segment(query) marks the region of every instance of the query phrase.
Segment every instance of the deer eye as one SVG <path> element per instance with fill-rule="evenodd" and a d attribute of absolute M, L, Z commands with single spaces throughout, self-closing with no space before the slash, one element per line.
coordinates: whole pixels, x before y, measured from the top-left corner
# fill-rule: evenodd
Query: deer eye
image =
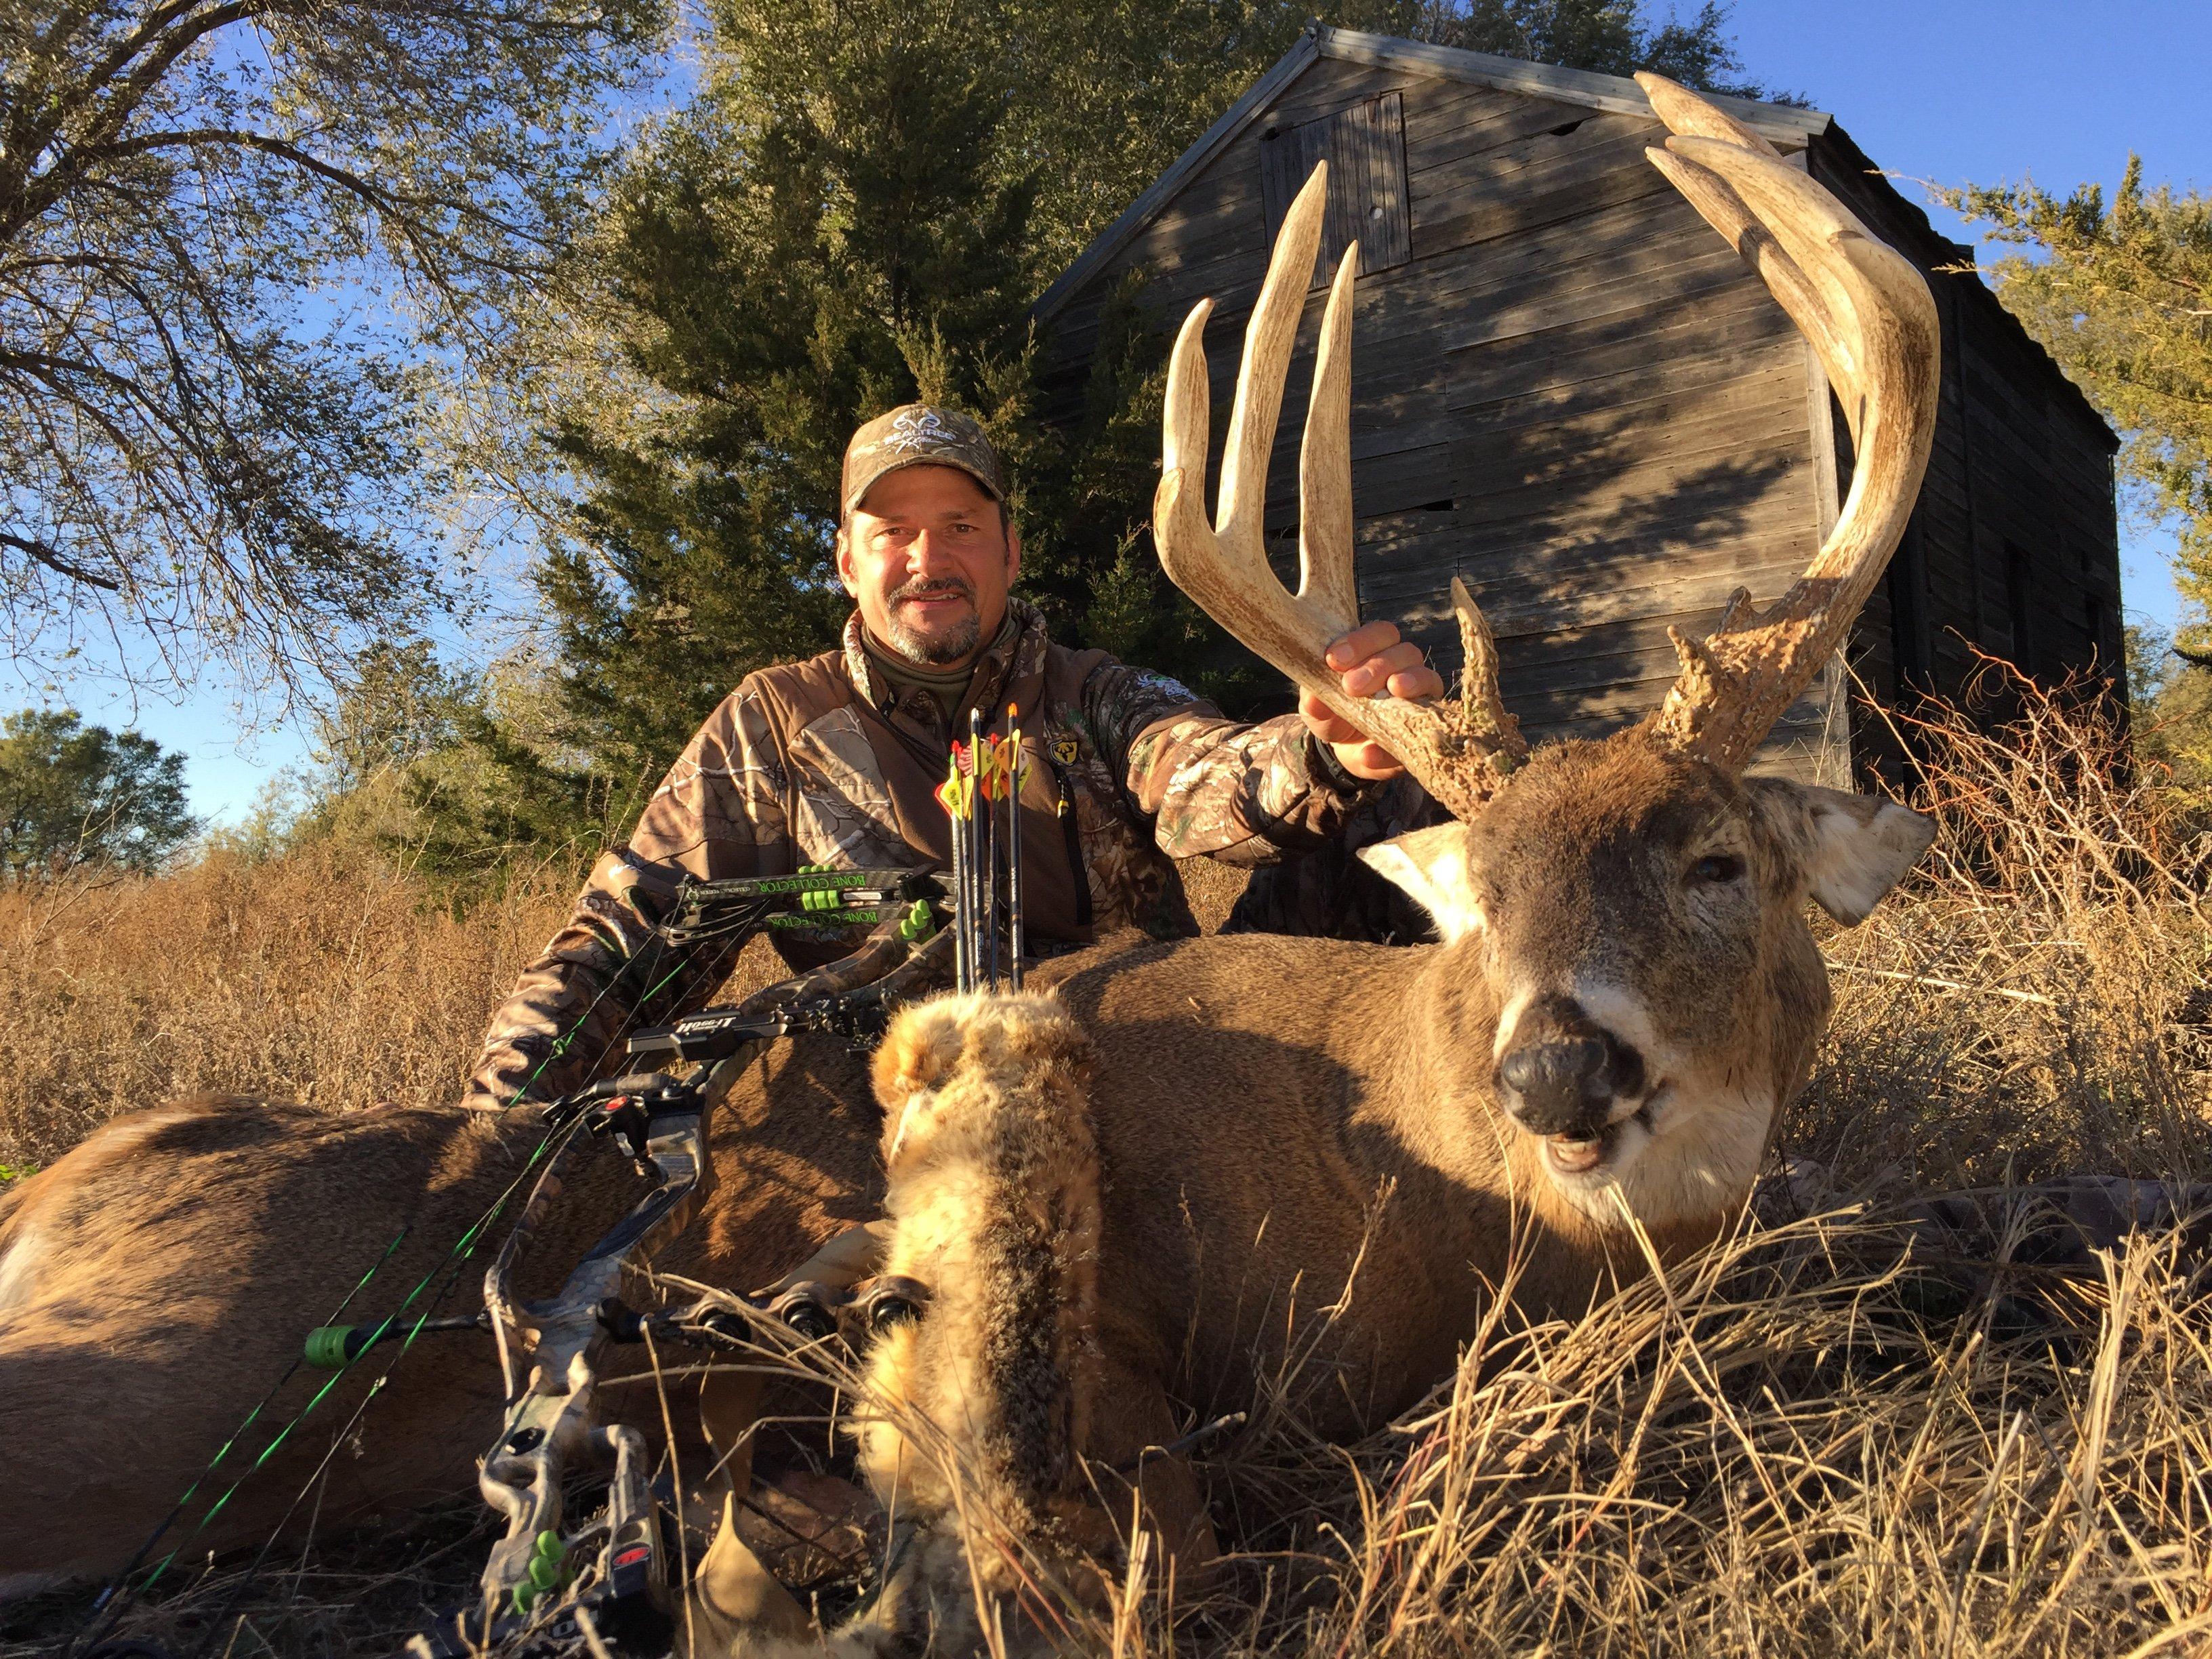
<path fill-rule="evenodd" d="M 1704 884 L 1723 884 L 1735 882 L 1741 877 L 1744 868 L 1743 860 L 1734 855 L 1714 854 L 1700 858 L 1692 867 L 1689 877 L 1692 882 Z"/>

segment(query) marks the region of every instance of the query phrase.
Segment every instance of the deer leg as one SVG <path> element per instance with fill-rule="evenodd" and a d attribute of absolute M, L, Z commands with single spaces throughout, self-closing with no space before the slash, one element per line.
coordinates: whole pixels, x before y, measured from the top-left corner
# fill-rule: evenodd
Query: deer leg
<path fill-rule="evenodd" d="M 850 1226 L 830 1239 L 802 1264 L 757 1294 L 774 1313 L 810 1340 L 827 1335 L 836 1327 L 836 1310 L 848 1301 L 854 1286 L 873 1274 L 881 1263 L 890 1235 L 890 1223 L 880 1219 Z"/>
<path fill-rule="evenodd" d="M 811 1618 L 744 1543 L 735 1527 L 736 1500 L 751 1489 L 751 1464 L 769 1379 L 757 1370 L 731 1366 L 712 1369 L 702 1381 L 699 1405 L 701 1423 L 715 1462 L 701 1495 L 710 1502 L 718 1493 L 720 1509 L 713 1543 L 688 1589 L 680 1651 L 698 1656 L 741 1654 L 765 1642 L 801 1639 L 814 1634 Z M 796 1324 L 808 1307 L 827 1312 L 872 1271 L 881 1257 L 884 1223 L 850 1226 L 761 1293 L 780 1305 L 777 1310 Z"/>
<path fill-rule="evenodd" d="M 1150 1535 L 1156 1587 L 1185 1595 L 1207 1583 L 1220 1553 L 1200 1486 L 1189 1458 L 1168 1449 L 1178 1437 L 1174 1412 L 1157 1376 L 1111 1358 L 1103 1367 L 1085 1458 L 1097 1503 L 1124 1553 L 1133 1547 L 1139 1535 Z"/>
<path fill-rule="evenodd" d="M 720 1522 L 712 1544 L 685 1592 L 685 1604 L 678 1619 L 678 1654 L 684 1659 L 720 1659 L 811 1637 L 815 1632 L 811 1618 L 742 1540 L 735 1526 L 735 1491 L 724 1493 Z"/>

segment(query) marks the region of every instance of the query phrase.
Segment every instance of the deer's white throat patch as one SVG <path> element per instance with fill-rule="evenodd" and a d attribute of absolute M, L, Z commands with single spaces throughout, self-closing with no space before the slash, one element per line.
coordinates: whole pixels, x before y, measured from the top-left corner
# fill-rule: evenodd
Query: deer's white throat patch
<path fill-rule="evenodd" d="M 1711 1218 L 1732 1207 L 1753 1185 L 1776 1105 L 1770 1093 L 1738 1088 L 1702 1089 L 1667 1081 L 1608 1132 L 1614 1139 L 1601 1165 L 1583 1175 L 1564 1173 L 1547 1157 L 1544 1165 L 1556 1188 L 1592 1221 L 1613 1227 L 1621 1220 L 1614 1186 L 1630 1211 L 1646 1226 L 1662 1226 Z"/>

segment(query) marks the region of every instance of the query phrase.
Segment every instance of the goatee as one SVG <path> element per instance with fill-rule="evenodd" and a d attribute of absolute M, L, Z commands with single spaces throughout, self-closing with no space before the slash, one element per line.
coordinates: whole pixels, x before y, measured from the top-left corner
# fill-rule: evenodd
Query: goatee
<path fill-rule="evenodd" d="M 957 663 L 975 651 L 980 641 L 980 620 L 974 610 L 975 597 L 972 588 L 963 580 L 941 580 L 915 583 L 892 594 L 889 605 L 890 643 L 903 658 L 921 665 L 941 666 Z M 970 613 L 948 634 L 932 637 L 909 627 L 901 620 L 900 607 L 911 599 L 957 596 L 969 602 Z"/>
<path fill-rule="evenodd" d="M 980 639 L 980 621 L 971 613 L 947 635 L 927 636 L 894 619 L 890 623 L 889 644 L 902 656 L 916 664 L 939 667 L 956 663 L 975 652 Z"/>

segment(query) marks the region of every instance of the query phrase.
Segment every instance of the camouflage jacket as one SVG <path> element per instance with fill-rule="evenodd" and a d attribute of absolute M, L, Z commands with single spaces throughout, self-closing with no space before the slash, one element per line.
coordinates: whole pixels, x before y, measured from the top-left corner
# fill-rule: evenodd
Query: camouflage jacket
<path fill-rule="evenodd" d="M 1427 913 L 1408 894 L 1359 860 L 1358 851 L 1382 841 L 1448 821 L 1450 816 L 1409 774 L 1368 790 L 1350 811 L 1339 834 L 1308 853 L 1255 871 L 1221 929 L 1224 933 L 1259 932 L 1397 945 L 1433 943 L 1437 937 Z"/>
<path fill-rule="evenodd" d="M 749 675 L 699 730 L 648 803 L 626 847 L 599 859 L 570 919 L 496 1012 L 468 1083 L 467 1103 L 486 1108 L 558 1096 L 599 1071 L 624 1027 L 677 1018 L 710 998 L 731 966 L 727 949 L 662 947 L 653 926 L 686 874 L 705 878 L 788 874 L 804 864 L 855 867 L 949 864 L 948 823 L 933 793 L 945 774 L 948 729 L 965 729 L 969 706 L 1000 716 L 1012 704 L 1030 765 L 1023 805 L 1025 927 L 1040 954 L 1072 947 L 1113 927 L 1136 927 L 1164 937 L 1197 931 L 1172 860 L 1200 853 L 1250 866 L 1304 853 L 1337 834 L 1361 792 L 1292 714 L 1254 726 L 1234 723 L 1170 678 L 1050 643 L 1036 611 L 1012 601 L 1018 628 L 983 655 L 961 709 L 946 712 L 929 692 L 885 685 L 862 647 L 858 614 L 848 623 L 842 649 Z M 776 939 L 794 969 L 815 966 L 854 948 L 859 934 Z"/>

